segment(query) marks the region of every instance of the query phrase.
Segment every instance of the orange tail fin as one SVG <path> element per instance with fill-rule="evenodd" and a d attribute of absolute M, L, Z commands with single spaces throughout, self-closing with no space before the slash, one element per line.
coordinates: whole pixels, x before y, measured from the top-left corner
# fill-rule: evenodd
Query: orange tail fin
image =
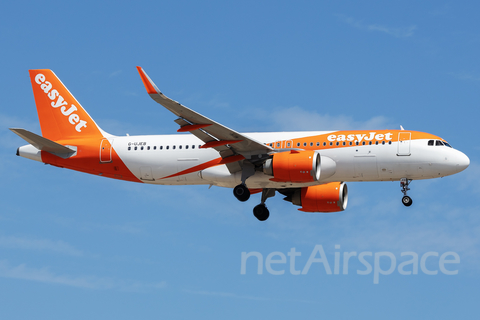
<path fill-rule="evenodd" d="M 31 80 L 40 124 L 43 137 L 54 141 L 79 138 L 84 138 L 103 137 L 102 131 L 60 80 L 51 70 L 45 69 L 29 70 Z"/>

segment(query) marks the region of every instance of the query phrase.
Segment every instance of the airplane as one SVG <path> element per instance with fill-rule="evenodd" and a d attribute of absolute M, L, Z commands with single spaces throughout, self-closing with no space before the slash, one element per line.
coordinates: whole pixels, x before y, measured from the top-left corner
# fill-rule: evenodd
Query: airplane
<path fill-rule="evenodd" d="M 459 173 L 469 166 L 470 160 L 465 154 L 453 148 L 444 139 L 428 133 L 406 130 L 367 130 L 240 133 L 202 115 L 165 96 L 140 66 L 136 68 L 150 97 L 175 115 L 179 134 L 163 135 L 115 136 L 102 130 L 52 71 L 47 69 L 29 70 L 42 136 L 20 128 L 9 128 L 30 144 L 17 148 L 17 155 L 51 165 L 115 179 L 143 183 L 163 185 L 205 185 L 232 188 L 235 197 L 240 201 L 247 201 L 251 194 L 261 193 L 261 202 L 253 208 L 254 216 L 261 221 L 267 220 L 270 214 L 265 202 L 277 192 L 285 196 L 284 200 L 301 207 L 300 212 L 338 212 L 346 209 L 348 201 L 348 190 L 346 182 L 367 181 L 399 181 L 403 195 L 402 203 L 409 207 L 414 201 L 407 195 L 411 181 L 437 178 Z"/>

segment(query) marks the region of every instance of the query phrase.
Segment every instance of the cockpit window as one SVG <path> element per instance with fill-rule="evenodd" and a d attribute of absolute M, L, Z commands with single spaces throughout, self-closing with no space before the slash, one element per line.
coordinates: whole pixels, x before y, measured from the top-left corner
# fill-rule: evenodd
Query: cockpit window
<path fill-rule="evenodd" d="M 444 142 L 445 146 L 452 148 L 452 146 L 448 143 L 445 141 Z"/>
<path fill-rule="evenodd" d="M 428 142 L 428 146 L 434 146 L 434 140 L 429 140 Z"/>
<path fill-rule="evenodd" d="M 444 145 L 442 141 L 438 140 L 436 140 L 436 146 L 443 146 Z"/>

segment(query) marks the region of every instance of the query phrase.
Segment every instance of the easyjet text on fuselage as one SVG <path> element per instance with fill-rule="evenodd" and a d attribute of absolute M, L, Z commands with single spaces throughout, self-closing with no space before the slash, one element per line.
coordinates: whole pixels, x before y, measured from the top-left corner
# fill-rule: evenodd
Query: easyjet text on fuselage
<path fill-rule="evenodd" d="M 367 134 L 347 134 L 349 135 L 341 134 L 332 134 L 327 136 L 327 140 L 331 142 L 337 141 L 341 142 L 342 141 L 355 141 L 362 142 L 363 140 L 368 141 L 376 140 L 377 141 L 387 140 L 388 141 L 392 140 L 393 133 L 377 134 L 377 132 L 370 132 Z"/>

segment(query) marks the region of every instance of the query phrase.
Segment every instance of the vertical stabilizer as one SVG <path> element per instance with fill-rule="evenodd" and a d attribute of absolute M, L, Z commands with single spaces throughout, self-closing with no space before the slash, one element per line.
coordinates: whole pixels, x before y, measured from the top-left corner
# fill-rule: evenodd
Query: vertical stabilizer
<path fill-rule="evenodd" d="M 37 70 L 29 70 L 31 80 L 38 114 L 43 137 L 54 141 L 70 139 L 102 137 L 103 135 L 101 130 L 80 104 L 52 71 L 47 69 L 39 69 Z"/>

